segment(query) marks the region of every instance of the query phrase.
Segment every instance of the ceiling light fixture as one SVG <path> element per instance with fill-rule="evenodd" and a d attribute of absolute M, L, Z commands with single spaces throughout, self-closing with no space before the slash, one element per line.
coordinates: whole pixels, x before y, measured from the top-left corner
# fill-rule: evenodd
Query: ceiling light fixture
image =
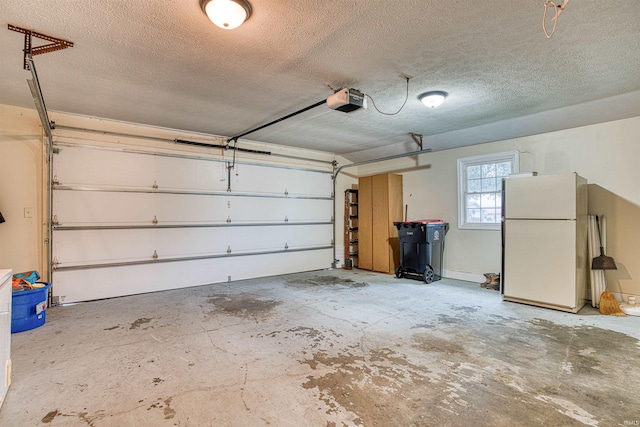
<path fill-rule="evenodd" d="M 200 5 L 202 9 L 212 22 L 219 27 L 225 29 L 233 29 L 238 27 L 248 19 L 251 15 L 252 9 L 250 4 L 245 0 L 200 0 Z"/>
<path fill-rule="evenodd" d="M 448 95 L 448 93 L 443 91 L 429 91 L 431 92 L 426 92 L 418 96 L 418 99 L 427 107 L 431 108 L 435 108 L 441 105 L 444 101 Z"/>

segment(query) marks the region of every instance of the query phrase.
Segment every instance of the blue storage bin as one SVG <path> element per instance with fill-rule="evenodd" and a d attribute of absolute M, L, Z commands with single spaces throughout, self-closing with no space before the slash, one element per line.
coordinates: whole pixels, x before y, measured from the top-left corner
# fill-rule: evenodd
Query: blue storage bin
<path fill-rule="evenodd" d="M 46 320 L 46 310 L 48 303 L 48 295 L 51 284 L 44 282 L 40 283 L 45 283 L 45 287 L 28 290 L 16 291 L 12 291 L 12 310 L 11 333 L 20 332 L 33 329 L 43 325 Z"/>

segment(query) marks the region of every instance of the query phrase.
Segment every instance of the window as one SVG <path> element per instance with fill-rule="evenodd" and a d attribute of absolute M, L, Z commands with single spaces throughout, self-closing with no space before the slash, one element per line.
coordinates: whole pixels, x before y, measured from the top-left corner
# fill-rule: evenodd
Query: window
<path fill-rule="evenodd" d="M 458 159 L 459 229 L 477 229 L 496 230 L 500 229 L 502 203 L 502 179 L 512 173 L 517 173 L 519 169 L 519 160 L 518 151 Z"/>

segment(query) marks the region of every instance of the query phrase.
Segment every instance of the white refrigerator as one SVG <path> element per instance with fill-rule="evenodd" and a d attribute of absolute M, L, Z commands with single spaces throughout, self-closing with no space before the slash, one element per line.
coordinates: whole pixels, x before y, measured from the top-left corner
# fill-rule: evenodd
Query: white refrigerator
<path fill-rule="evenodd" d="M 506 178 L 503 182 L 502 255 L 502 268 L 501 281 L 504 300 L 550 308 L 575 313 L 585 305 L 587 294 L 586 290 L 590 263 L 588 259 L 587 214 L 587 180 L 574 173 L 570 174 Z"/>

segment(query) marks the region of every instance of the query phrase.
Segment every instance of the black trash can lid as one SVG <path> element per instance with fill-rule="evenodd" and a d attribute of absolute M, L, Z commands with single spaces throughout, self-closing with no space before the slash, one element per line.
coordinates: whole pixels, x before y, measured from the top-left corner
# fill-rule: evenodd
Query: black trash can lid
<path fill-rule="evenodd" d="M 427 219 L 425 220 L 408 221 L 402 222 L 394 222 L 392 223 L 396 226 L 401 225 L 415 225 L 424 224 L 422 225 L 431 224 L 446 224 L 446 222 L 442 220 L 438 219 Z"/>

